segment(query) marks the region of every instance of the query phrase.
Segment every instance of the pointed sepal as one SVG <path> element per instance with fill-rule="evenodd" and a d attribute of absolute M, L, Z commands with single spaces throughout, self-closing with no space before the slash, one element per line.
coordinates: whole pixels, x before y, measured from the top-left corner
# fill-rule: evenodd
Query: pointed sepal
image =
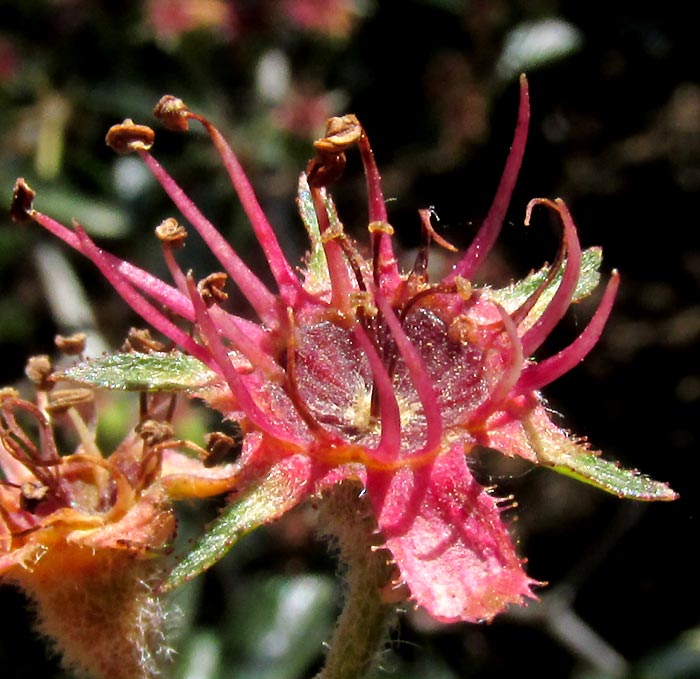
<path fill-rule="evenodd" d="M 175 351 L 169 352 L 107 354 L 95 359 L 89 359 L 57 373 L 57 377 L 90 387 L 114 390 L 155 392 L 160 391 L 175 392 L 199 389 L 219 381 L 218 376 L 195 357 Z"/>

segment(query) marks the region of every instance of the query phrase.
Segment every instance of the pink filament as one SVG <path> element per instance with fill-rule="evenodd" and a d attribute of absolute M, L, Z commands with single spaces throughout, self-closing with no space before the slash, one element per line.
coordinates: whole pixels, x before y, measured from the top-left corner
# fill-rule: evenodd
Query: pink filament
<path fill-rule="evenodd" d="M 468 426 L 478 426 L 488 418 L 503 402 L 507 398 L 509 393 L 520 377 L 524 360 L 524 355 L 520 339 L 517 333 L 517 328 L 511 318 L 500 305 L 496 305 L 501 317 L 510 346 L 510 355 L 502 373 L 487 397 L 475 410 L 470 416 Z"/>
<path fill-rule="evenodd" d="M 293 305 L 297 302 L 300 295 L 306 296 L 306 292 L 290 266 L 280 246 L 275 234 L 256 197 L 253 189 L 235 154 L 218 129 L 205 119 L 195 114 L 189 116 L 199 121 L 207 130 L 219 153 L 243 208 L 246 213 L 258 240 L 264 252 L 272 273 L 279 287 L 281 296 L 286 305 Z"/>
<path fill-rule="evenodd" d="M 76 234 L 82 246 L 79 250 L 94 263 L 119 294 L 136 313 L 157 330 L 170 339 L 185 352 L 190 354 L 201 361 L 210 368 L 215 368 L 211 359 L 205 350 L 201 347 L 184 331 L 176 325 L 136 291 L 131 285 L 119 272 L 110 259 L 94 244 L 81 226 L 76 224 Z"/>
<path fill-rule="evenodd" d="M 580 273 L 582 255 L 575 226 L 567 207 L 561 199 L 554 201 L 543 199 L 534 199 L 528 206 L 526 217 L 527 225 L 533 207 L 539 204 L 545 205 L 559 212 L 563 227 L 563 237 L 562 246 L 566 251 L 566 262 L 561 281 L 555 294 L 543 313 L 521 338 L 525 356 L 531 356 L 542 343 L 565 314 L 570 304 L 574 294 Z"/>
<path fill-rule="evenodd" d="M 140 156 L 183 215 L 199 233 L 210 249 L 236 284 L 261 319 L 269 325 L 274 325 L 278 319 L 276 299 L 260 280 L 248 267 L 213 225 L 201 212 L 175 181 L 164 169 L 152 155 L 145 151 L 139 151 Z"/>
<path fill-rule="evenodd" d="M 596 311 L 586 327 L 576 339 L 568 346 L 556 354 L 539 363 L 528 366 L 523 372 L 516 386 L 516 390 L 521 393 L 538 390 L 557 379 L 573 368 L 582 361 L 595 345 L 600 337 L 611 311 L 619 285 L 619 274 L 615 270 L 606 288 Z"/>
<path fill-rule="evenodd" d="M 498 237 L 515 185 L 525 151 L 530 115 L 529 97 L 527 80 L 523 74 L 520 79 L 520 100 L 517 123 L 512 144 L 501 179 L 492 204 L 486 217 L 476 237 L 462 258 L 444 281 L 451 283 L 457 275 L 471 280 L 482 261 L 490 251 Z"/>
<path fill-rule="evenodd" d="M 394 390 L 392 381 L 374 345 L 360 324 L 356 322 L 353 332 L 353 336 L 367 357 L 372 372 L 373 382 L 373 388 L 377 391 L 381 420 L 381 437 L 379 443 L 373 452 L 384 461 L 392 461 L 396 459 L 400 451 L 401 439 L 401 432 L 400 413 Z"/>
<path fill-rule="evenodd" d="M 425 446 L 415 454 L 419 455 L 438 450 L 441 442 L 442 432 L 442 426 L 441 413 L 434 387 L 423 360 L 417 349 L 407 336 L 394 312 L 383 295 L 379 294 L 374 297 L 401 355 L 406 365 L 421 402 L 426 420 L 427 434 Z"/>
<path fill-rule="evenodd" d="M 228 385 L 237 404 L 245 413 L 247 418 L 258 428 L 279 440 L 296 445 L 302 444 L 297 438 L 285 433 L 282 427 L 271 419 L 255 402 L 245 384 L 233 365 L 218 333 L 217 328 L 210 315 L 192 277 L 188 275 L 188 288 L 195 312 L 197 327 L 207 355 L 216 366 L 216 370 L 221 374 Z"/>
<path fill-rule="evenodd" d="M 185 319 L 192 321 L 195 317 L 190 301 L 176 289 L 147 272 L 100 249 L 100 256 L 133 285 L 147 293 L 154 299 Z M 85 248 L 80 238 L 72 231 L 52 218 L 37 211 L 32 211 L 32 219 L 37 223 L 63 241 L 75 250 L 86 256 Z"/>

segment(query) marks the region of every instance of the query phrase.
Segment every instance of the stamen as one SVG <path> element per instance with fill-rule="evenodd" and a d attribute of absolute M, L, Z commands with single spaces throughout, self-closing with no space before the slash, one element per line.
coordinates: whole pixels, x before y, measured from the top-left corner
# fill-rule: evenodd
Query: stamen
<path fill-rule="evenodd" d="M 197 283 L 197 289 L 204 302 L 208 309 L 216 305 L 220 305 L 228 299 L 228 295 L 225 291 L 224 288 L 228 278 L 227 274 L 220 272 L 216 272 L 207 276 Z"/>
<path fill-rule="evenodd" d="M 211 467 L 221 463 L 227 459 L 238 455 L 241 449 L 242 440 L 242 436 L 234 437 L 228 435 L 222 432 L 212 432 L 207 434 L 205 438 L 206 450 L 206 454 L 203 459 L 204 467 Z"/>
<path fill-rule="evenodd" d="M 479 266 L 493 246 L 498 236 L 510 202 L 524 154 L 528 131 L 530 112 L 528 86 L 525 76 L 521 74 L 520 81 L 520 100 L 517 123 L 512 144 L 500 182 L 490 209 L 476 237 L 462 258 L 444 281 L 448 282 L 458 275 L 472 279 Z"/>
<path fill-rule="evenodd" d="M 208 353 L 201 347 L 184 331 L 176 325 L 136 291 L 130 284 L 113 266 L 108 257 L 94 244 L 80 225 L 76 223 L 76 234 L 81 244 L 81 252 L 93 262 L 128 305 L 150 325 L 170 339 L 185 352 L 190 354 L 212 368 L 212 361 Z"/>
<path fill-rule="evenodd" d="M 400 322 L 384 296 L 380 294 L 376 296 L 377 304 L 408 370 L 422 406 L 426 422 L 426 441 L 424 447 L 415 454 L 419 455 L 431 451 L 438 451 L 442 435 L 442 421 L 440 409 L 433 384 L 422 357 L 415 346 L 407 336 Z"/>
<path fill-rule="evenodd" d="M 60 459 L 51 428 L 50 422 L 46 414 L 34 404 L 28 401 L 17 398 L 15 399 L 2 399 L 2 414 L 8 433 L 17 438 L 28 452 L 33 465 L 48 466 L 56 464 Z M 22 409 L 30 414 L 36 421 L 39 427 L 39 432 L 41 440 L 41 445 L 38 449 L 33 441 L 29 438 L 21 426 L 17 423 L 12 408 Z"/>
<path fill-rule="evenodd" d="M 181 212 L 197 231 L 242 292 L 260 318 L 268 325 L 274 325 L 277 321 L 277 306 L 275 298 L 263 283 L 247 266 L 235 251 L 214 226 L 201 212 L 183 190 L 150 153 L 141 150 L 139 154 L 146 165 Z"/>
<path fill-rule="evenodd" d="M 535 199 L 529 203 L 526 214 L 526 224 L 528 223 L 532 209 L 539 204 L 549 207 L 559 214 L 563 227 L 563 246 L 566 251 L 566 263 L 560 284 L 550 303 L 542 314 L 521 338 L 523 351 L 526 356 L 531 356 L 542 343 L 565 314 L 573 297 L 580 273 L 582 255 L 576 229 L 568 209 L 562 200 L 558 198 L 555 202 L 545 199 Z"/>
<path fill-rule="evenodd" d="M 379 408 L 381 427 L 381 438 L 371 456 L 378 457 L 381 462 L 388 462 L 396 459 L 400 453 L 401 441 L 401 419 L 399 407 L 394 390 L 392 380 L 375 346 L 369 338 L 365 330 L 360 324 L 356 323 L 353 328 L 353 337 L 365 354 L 370 365 L 373 379 L 373 397 L 376 393 Z"/>
<path fill-rule="evenodd" d="M 110 265 L 135 286 L 148 294 L 154 299 L 185 319 L 192 321 L 194 317 L 189 299 L 177 290 L 144 270 L 116 257 L 102 250 L 101 254 Z M 13 204 L 14 212 L 23 214 L 21 221 L 32 220 L 74 249 L 82 255 L 86 254 L 80 239 L 75 233 L 54 219 L 32 208 L 31 201 L 35 194 L 22 179 L 18 179 L 15 186 L 15 200 Z M 14 221 L 20 221 L 19 214 L 13 214 Z"/>
<path fill-rule="evenodd" d="M 340 245 L 335 238 L 328 238 L 327 234 L 331 232 L 331 226 L 326 209 L 322 189 L 310 184 L 310 192 L 314 205 L 327 264 L 328 272 L 332 293 L 331 306 L 337 309 L 344 315 L 349 315 L 351 311 L 348 304 L 349 295 L 354 289 L 344 254 Z"/>
<path fill-rule="evenodd" d="M 174 256 L 173 251 L 184 247 L 187 231 L 173 218 L 167 218 L 155 230 L 155 235 L 161 243 L 164 259 L 175 284 L 181 293 L 186 294 L 187 289 L 186 282 L 186 278 L 182 270 L 177 263 Z"/>
<path fill-rule="evenodd" d="M 316 437 L 323 441 L 327 448 L 337 442 L 337 437 L 333 435 L 322 425 L 311 411 L 302 396 L 298 384 L 297 377 L 296 356 L 297 350 L 295 321 L 292 309 L 288 309 L 288 315 L 289 339 L 287 345 L 286 356 L 287 392 L 295 407 L 296 411 Z"/>
<path fill-rule="evenodd" d="M 122 352 L 150 353 L 155 352 L 162 352 L 166 351 L 166 346 L 162 343 L 154 339 L 148 329 L 142 329 L 131 327 L 121 348 Z"/>
<path fill-rule="evenodd" d="M 52 391 L 45 409 L 48 414 L 54 416 L 63 414 L 74 407 L 94 403 L 94 393 L 91 389 L 85 388 L 68 388 L 66 389 L 57 389 Z"/>
<path fill-rule="evenodd" d="M 71 407 L 66 411 L 80 439 L 83 449 L 83 453 L 97 459 L 101 459 L 102 455 L 101 451 L 97 445 L 93 433 L 89 429 L 74 407 Z"/>
<path fill-rule="evenodd" d="M 396 287 L 400 281 L 400 277 L 397 260 L 393 248 L 390 230 L 371 230 L 371 245 L 373 268 L 373 277 L 375 284 L 382 289 L 387 288 L 392 289 Z M 368 198 L 369 223 L 388 223 L 388 217 L 381 184 L 381 178 L 368 137 L 362 128 L 362 134 L 357 142 L 364 168 Z"/>
<path fill-rule="evenodd" d="M 178 109 L 179 129 L 183 129 L 181 120 L 189 118 L 196 120 L 202 124 L 210 136 L 225 166 L 237 195 L 262 248 L 285 304 L 292 305 L 298 302 L 298 298 L 307 294 L 286 258 L 271 226 L 256 197 L 253 189 L 234 152 L 218 129 L 204 117 L 188 111 L 181 101 Z M 165 108 L 159 102 L 154 112 L 158 118 L 160 110 L 169 110 L 168 117 L 172 121 L 173 102 L 166 97 Z"/>
<path fill-rule="evenodd" d="M 51 380 L 51 376 L 53 372 L 53 367 L 50 359 L 48 355 L 38 355 L 29 358 L 25 368 L 25 374 L 34 384 L 36 388 L 43 391 L 47 391 L 53 388 L 54 384 Z"/>
<path fill-rule="evenodd" d="M 583 360 L 599 340 L 612 308 L 619 285 L 619 274 L 614 270 L 596 311 L 584 330 L 571 344 L 554 355 L 537 364 L 526 367 L 518 381 L 516 389 L 520 392 L 537 391 L 556 380 L 574 367 Z"/>
<path fill-rule="evenodd" d="M 417 277 L 428 283 L 428 273 L 427 273 L 429 257 L 430 247 L 433 240 L 446 249 L 452 252 L 457 252 L 457 249 L 436 232 L 432 226 L 431 222 L 431 218 L 434 213 L 432 209 L 420 209 L 418 211 L 421 222 L 421 240 L 416 258 L 410 274 L 410 278 Z"/>
<path fill-rule="evenodd" d="M 254 425 L 276 439 L 298 446 L 302 442 L 292 435 L 285 432 L 278 423 L 272 420 L 254 401 L 242 379 L 231 362 L 226 349 L 222 343 L 214 323 L 208 311 L 204 302 L 198 292 L 193 278 L 188 275 L 188 288 L 195 312 L 197 327 L 200 337 L 206 348 L 207 355 L 211 357 L 209 363 L 213 363 L 215 368 L 223 377 L 227 383 L 238 405 Z"/>
<path fill-rule="evenodd" d="M 466 425 L 470 430 L 480 428 L 487 418 L 502 404 L 518 381 L 522 372 L 524 360 L 524 355 L 520 339 L 517 332 L 517 327 L 504 309 L 498 303 L 496 306 L 502 319 L 503 327 L 510 346 L 510 354 L 499 378 L 484 401 L 473 411 Z M 494 336 L 494 341 L 498 341 L 499 335 Z"/>
<path fill-rule="evenodd" d="M 54 342 L 59 351 L 65 356 L 82 356 L 85 350 L 87 337 L 85 333 L 76 333 L 69 336 L 55 335 Z"/>

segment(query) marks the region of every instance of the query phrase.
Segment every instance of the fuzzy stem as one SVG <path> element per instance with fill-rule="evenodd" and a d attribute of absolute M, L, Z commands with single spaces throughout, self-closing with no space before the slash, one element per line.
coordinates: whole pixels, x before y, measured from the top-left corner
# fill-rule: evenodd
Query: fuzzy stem
<path fill-rule="evenodd" d="M 373 548 L 372 544 L 377 541 L 376 524 L 366 498 L 362 494 L 362 488 L 358 483 L 347 482 L 333 488 L 320 504 L 320 523 L 325 534 L 333 536 L 337 542 L 340 558 L 346 567 L 347 591 L 343 609 L 339 618 L 330 644 L 325 666 L 314 679 L 363 679 L 373 667 L 395 616 L 395 607 L 383 601 L 381 591 L 389 585 L 393 570 L 386 550 Z"/>

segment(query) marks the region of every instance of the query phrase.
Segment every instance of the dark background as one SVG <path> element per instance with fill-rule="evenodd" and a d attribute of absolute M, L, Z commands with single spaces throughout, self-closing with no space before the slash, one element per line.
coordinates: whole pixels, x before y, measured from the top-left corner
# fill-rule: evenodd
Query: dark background
<path fill-rule="evenodd" d="M 23 175 L 38 192 L 37 207 L 68 222 L 75 215 L 112 250 L 155 270 L 162 266 L 149 229 L 172 212 L 160 190 L 104 147 L 105 129 L 126 117 L 151 124 L 150 110 L 162 93 L 174 93 L 218 123 L 237 149 L 271 219 L 297 260 L 305 248 L 292 202 L 297 178 L 328 115 L 353 111 L 367 130 L 384 177 L 392 222 L 406 251 L 416 244 L 418 207 L 434 206 L 447 240 L 466 246 L 494 194 L 512 135 L 517 107 L 517 73 L 528 71 L 533 117 L 528 149 L 506 226 L 483 277 L 499 285 L 553 258 L 557 244 L 556 227 L 543 217 L 527 230 L 521 222 L 528 199 L 538 196 L 566 198 L 584 246 L 604 246 L 604 271 L 620 269 L 623 285 L 603 339 L 585 363 L 546 390 L 551 406 L 607 456 L 671 484 L 682 498 L 673 504 L 642 505 L 620 500 L 542 470 L 515 469 L 485 455 L 475 461 L 475 472 L 518 500 L 516 531 L 531 576 L 549 583 L 539 604 L 505 614 L 488 626 L 437 625 L 414 613 L 404 615 L 376 676 L 456 678 L 510 676 L 700 678 L 700 588 L 696 579 L 700 299 L 700 257 L 697 192 L 700 185 L 700 93 L 696 28 L 685 3 L 609 3 L 423 0 L 388 2 L 218 2 L 120 2 L 0 0 L 0 182 L 8 206 L 15 177 Z M 181 600 L 184 613 L 177 676 L 295 679 L 311 676 L 334 613 L 334 561 L 314 536 L 307 513 L 300 511 L 249 538 Z M 46 234 L 3 221 L 0 231 L 0 332 L 2 384 L 20 381 L 28 355 L 51 352 L 53 334 L 78 329 L 63 312 L 75 299 L 49 305 L 36 254 L 52 244 Z M 257 251 L 213 154 L 198 133 L 184 138 L 160 132 L 155 152 L 230 238 L 254 263 Z M 0 673 L 4 679 L 62 675 L 34 635 L 20 594 L 0 588 Z M 66 260 L 90 295 L 96 330 L 110 347 L 117 347 L 134 318 L 87 264 L 69 253 Z M 358 163 L 352 157 L 337 197 L 346 226 L 361 238 L 364 210 Z M 564 345 L 589 317 L 591 306 L 582 304 L 553 336 L 549 351 Z M 290 74 L 277 93 L 260 84 L 260 63 L 286 64 Z M 301 584 L 311 593 L 305 617 L 283 618 L 284 605 Z M 507 58 L 518 31 L 542 31 L 529 49 Z M 292 627 L 301 635 L 270 653 L 265 634 L 291 635 Z M 206 274 L 207 256 L 192 243 L 187 257 Z M 555 27 L 561 41 L 557 50 L 546 46 Z M 213 661 L 209 674 L 196 651 Z M 199 518 L 186 509 L 185 528 Z"/>

